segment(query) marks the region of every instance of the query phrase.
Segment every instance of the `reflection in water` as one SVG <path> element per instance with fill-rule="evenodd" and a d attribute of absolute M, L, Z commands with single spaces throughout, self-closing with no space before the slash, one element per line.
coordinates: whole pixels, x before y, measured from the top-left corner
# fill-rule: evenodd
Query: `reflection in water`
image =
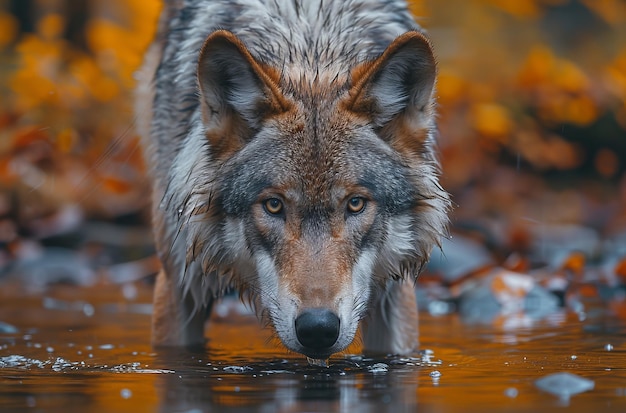
<path fill-rule="evenodd" d="M 283 359 L 269 362 L 265 361 L 234 366 L 225 361 L 201 362 L 202 366 L 192 371 L 160 376 L 156 384 L 160 400 L 160 411 L 241 411 L 245 406 L 245 411 L 277 411 L 281 412 L 310 411 L 346 412 L 351 411 L 368 412 L 378 411 L 381 407 L 395 412 L 412 411 L 417 404 L 417 375 L 419 371 L 419 359 L 389 359 L 379 360 L 356 357 L 333 360 L 328 368 L 308 365 L 305 359 Z M 157 364 L 171 365 L 172 360 L 181 359 L 194 360 L 203 355 L 170 351 L 158 353 Z M 383 363 L 388 369 L 380 374 L 374 367 Z"/>
<path fill-rule="evenodd" d="M 468 324 L 455 314 L 436 316 L 422 314 L 420 324 L 423 353 L 413 358 L 363 358 L 358 347 L 349 349 L 355 356 L 335 355 L 327 368 L 310 366 L 304 357 L 287 352 L 271 340 L 271 333 L 260 327 L 255 317 L 238 310 L 238 304 L 228 304 L 210 322 L 207 347 L 198 352 L 152 349 L 149 344 L 150 317 L 146 305 L 151 299 L 149 286 L 137 285 L 138 294 L 130 303 L 119 286 L 100 286 L 90 289 L 67 286 L 55 287 L 44 296 L 23 294 L 4 285 L 0 290 L 0 321 L 4 322 L 0 335 L 0 411 L 22 411 L 29 408 L 40 411 L 93 412 L 315 412 L 512 411 L 537 411 L 565 407 L 568 412 L 626 412 L 626 327 L 623 320 L 604 312 L 589 312 L 583 321 L 576 314 L 564 312 L 544 320 L 525 323 Z M 593 389 L 572 396 L 565 401 L 537 387 L 537 379 L 567 371 L 593 382 Z"/>
<path fill-rule="evenodd" d="M 206 380 L 206 378 L 188 378 L 169 375 L 160 377 L 158 393 L 164 396 L 160 401 L 160 410 L 164 412 L 197 409 L 204 411 L 219 407 L 219 411 L 236 410 L 246 405 L 249 411 L 267 411 L 268 406 L 279 411 L 326 411 L 347 412 L 356 409 L 360 412 L 376 411 L 382 406 L 393 411 L 411 411 L 416 404 L 416 395 L 417 383 L 398 385 L 391 375 L 366 379 L 355 376 L 340 377 L 321 373 L 311 375 L 292 377 L 282 376 L 278 378 L 266 379 L 256 388 L 252 389 L 245 385 L 248 380 L 240 380 L 222 377 L 221 380 Z M 366 382 L 368 387 L 363 387 Z"/>

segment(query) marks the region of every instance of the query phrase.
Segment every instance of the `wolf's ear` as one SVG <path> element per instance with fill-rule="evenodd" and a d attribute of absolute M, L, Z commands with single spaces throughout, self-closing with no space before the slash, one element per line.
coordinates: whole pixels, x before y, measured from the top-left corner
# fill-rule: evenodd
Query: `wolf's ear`
<path fill-rule="evenodd" d="M 346 103 L 346 107 L 355 113 L 370 117 L 373 123 L 379 127 L 383 127 L 399 116 L 406 116 L 412 126 L 426 127 L 433 114 L 435 81 L 436 77 L 436 63 L 430 42 L 424 35 L 416 31 L 411 31 L 397 37 L 377 59 L 357 66 L 352 72 L 352 85 Z"/>
<path fill-rule="evenodd" d="M 197 74 L 201 97 L 202 111 L 209 138 L 214 149 L 237 149 L 242 146 L 253 131 L 259 127 L 263 119 L 273 114 L 281 113 L 288 110 L 290 103 L 282 94 L 278 87 L 279 76 L 273 69 L 255 60 L 242 42 L 232 32 L 220 30 L 212 33 L 206 40 L 200 54 Z"/>

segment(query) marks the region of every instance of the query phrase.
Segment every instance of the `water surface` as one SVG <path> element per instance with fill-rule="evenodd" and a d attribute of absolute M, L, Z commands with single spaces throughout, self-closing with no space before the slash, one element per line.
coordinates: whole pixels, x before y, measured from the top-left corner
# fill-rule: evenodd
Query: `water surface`
<path fill-rule="evenodd" d="M 608 311 L 599 311 L 584 318 L 562 310 L 543 320 L 530 322 L 522 317 L 481 325 L 463 323 L 456 314 L 435 317 L 422 312 L 420 324 L 422 351 L 411 357 L 363 357 L 357 345 L 331 359 L 329 368 L 308 366 L 304 357 L 283 350 L 253 316 L 234 299 L 226 300 L 216 310 L 211 321 L 206 349 L 198 352 L 153 350 L 149 344 L 151 286 L 145 283 L 88 287 L 57 285 L 43 292 L 27 292 L 19 285 L 6 282 L 0 288 L 0 339 L 0 411 L 127 412 L 372 412 L 534 411 L 626 412 L 626 325 Z M 560 397 L 541 390 L 535 384 L 536 380 L 556 372 L 570 372 L 593 381 L 594 389 L 569 397 Z"/>

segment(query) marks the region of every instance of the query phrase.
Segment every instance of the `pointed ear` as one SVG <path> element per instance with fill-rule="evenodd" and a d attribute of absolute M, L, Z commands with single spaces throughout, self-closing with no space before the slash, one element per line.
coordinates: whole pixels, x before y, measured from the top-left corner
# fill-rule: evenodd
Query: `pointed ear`
<path fill-rule="evenodd" d="M 290 103 L 281 93 L 278 86 L 279 76 L 275 70 L 255 60 L 242 42 L 231 31 L 219 30 L 211 34 L 206 40 L 199 56 L 197 77 L 200 90 L 203 119 L 207 130 L 207 136 L 215 150 L 239 149 L 268 116 L 284 112 L 289 109 Z"/>
<path fill-rule="evenodd" d="M 382 55 L 373 61 L 362 64 L 354 69 L 352 73 L 352 86 L 345 106 L 351 111 L 369 117 L 375 125 L 382 128 L 390 122 L 400 116 L 406 116 L 413 126 L 426 127 L 433 114 L 435 81 L 436 77 L 436 63 L 430 42 L 424 35 L 416 31 L 410 31 L 396 38 L 387 48 Z"/>

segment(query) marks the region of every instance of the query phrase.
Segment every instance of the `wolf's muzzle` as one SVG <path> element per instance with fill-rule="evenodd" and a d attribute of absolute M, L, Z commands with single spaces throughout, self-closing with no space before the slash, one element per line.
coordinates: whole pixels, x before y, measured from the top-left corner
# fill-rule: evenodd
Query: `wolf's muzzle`
<path fill-rule="evenodd" d="M 318 354 L 323 354 L 335 344 L 339 335 L 340 325 L 340 320 L 337 315 L 329 310 L 321 308 L 313 308 L 304 310 L 296 319 L 295 324 L 296 336 L 301 345 L 308 349 L 313 353 Z"/>

